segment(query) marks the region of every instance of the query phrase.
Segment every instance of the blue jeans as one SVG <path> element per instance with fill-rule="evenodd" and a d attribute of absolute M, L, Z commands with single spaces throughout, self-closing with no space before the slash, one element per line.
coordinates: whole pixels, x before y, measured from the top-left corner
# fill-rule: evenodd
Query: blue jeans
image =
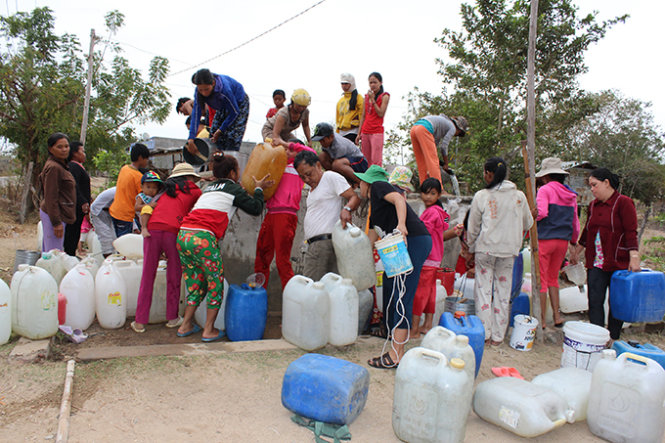
<path fill-rule="evenodd" d="M 120 237 L 124 235 L 129 234 L 133 232 L 133 221 L 125 221 L 116 219 L 112 217 L 113 224 L 116 235 L 116 237 Z"/>

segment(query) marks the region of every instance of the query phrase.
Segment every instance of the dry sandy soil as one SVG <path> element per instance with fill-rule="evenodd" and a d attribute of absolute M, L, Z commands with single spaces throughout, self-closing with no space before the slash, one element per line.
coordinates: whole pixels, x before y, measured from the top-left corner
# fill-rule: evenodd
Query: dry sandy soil
<path fill-rule="evenodd" d="M 231 353 L 178 357 L 141 357 L 77 363 L 69 434 L 71 442 L 164 441 L 255 442 L 313 442 L 313 433 L 291 422 L 289 412 L 280 404 L 282 377 L 290 362 L 303 355 L 304 351 L 291 350 L 277 352 Z M 65 375 L 65 357 L 76 355 L 77 347 L 54 340 L 55 350 L 53 359 L 33 364 L 8 363 L 7 357 L 16 343 L 16 337 L 0 348 L 0 442 L 54 440 Z M 392 430 L 391 416 L 395 371 L 369 368 L 371 382 L 366 406 L 356 421 L 350 425 L 353 442 L 398 442 Z M 518 352 L 505 344 L 497 348 L 486 348 L 477 382 L 493 377 L 490 370 L 495 366 L 514 366 L 528 379 L 559 367 L 562 346 L 559 342 L 538 345 L 530 352 Z M 145 335 L 134 334 L 127 326 L 117 331 L 104 331 L 93 325 L 90 339 L 80 346 L 129 345 L 184 342 L 174 336 L 174 332 L 159 325 L 150 326 Z M 7 220 L 0 229 L 0 270 L 2 278 L 8 281 L 17 245 L 33 246 L 35 233 L 34 224 L 19 227 Z M 326 347 L 319 352 L 348 360 L 366 367 L 367 359 L 378 354 L 384 341 L 366 336 L 356 344 L 345 348 Z M 466 442 L 517 442 L 523 439 L 483 421 L 472 412 L 469 416 L 466 433 Z M 590 434 L 586 422 L 566 425 L 532 441 L 539 442 L 567 441 L 584 442 L 603 441 Z M 625 338 L 665 346 L 665 340 L 658 333 L 646 334 L 637 330 L 626 330 Z M 278 335 L 279 317 L 271 319 L 271 334 Z"/>

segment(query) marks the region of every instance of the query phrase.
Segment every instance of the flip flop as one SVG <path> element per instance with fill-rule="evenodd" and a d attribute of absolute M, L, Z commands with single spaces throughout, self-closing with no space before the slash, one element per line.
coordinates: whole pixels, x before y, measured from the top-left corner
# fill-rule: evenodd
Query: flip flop
<path fill-rule="evenodd" d="M 141 328 L 138 327 L 136 322 L 134 321 L 133 320 L 130 324 L 131 329 L 135 332 L 138 333 L 143 333 L 146 331 L 145 327 L 141 327 Z"/>
<path fill-rule="evenodd" d="M 202 329 L 199 325 L 195 323 L 190 331 L 184 332 L 186 333 L 177 332 L 177 336 L 180 337 L 187 337 L 193 334 L 201 331 Z"/>
<path fill-rule="evenodd" d="M 376 357 L 368 361 L 368 365 L 375 368 L 382 369 L 393 369 L 397 368 L 398 364 L 394 362 L 389 353 L 387 352 L 380 357 Z"/>
<path fill-rule="evenodd" d="M 202 337 L 202 342 L 207 342 L 205 343 L 213 342 L 219 340 L 225 336 L 225 331 L 221 330 L 219 330 L 219 334 L 215 337 L 209 338 Z"/>
<path fill-rule="evenodd" d="M 512 377 L 520 379 L 524 380 L 524 378 L 515 367 L 493 367 L 491 370 L 494 375 L 498 377 Z"/>
<path fill-rule="evenodd" d="M 555 323 L 554 326 L 557 328 L 562 328 L 564 324 L 564 322 L 563 321 L 559 323 Z"/>

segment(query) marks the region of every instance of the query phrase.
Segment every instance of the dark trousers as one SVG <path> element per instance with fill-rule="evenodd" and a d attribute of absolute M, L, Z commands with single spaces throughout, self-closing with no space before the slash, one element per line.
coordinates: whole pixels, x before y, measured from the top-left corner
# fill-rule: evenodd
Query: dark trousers
<path fill-rule="evenodd" d="M 77 217 L 74 223 L 65 225 L 64 240 L 64 250 L 68 255 L 72 256 L 76 256 L 77 251 L 80 238 L 80 234 L 82 222 L 84 217 L 84 213 L 77 213 Z"/>
<path fill-rule="evenodd" d="M 125 221 L 117 219 L 112 217 L 114 228 L 116 235 L 116 237 L 120 237 L 127 234 L 131 234 L 133 231 L 133 221 Z"/>
<path fill-rule="evenodd" d="M 613 272 L 605 271 L 595 267 L 588 270 L 588 283 L 589 319 L 591 323 L 605 328 L 604 306 L 607 290 L 608 290 Z M 619 339 L 623 321 L 613 318 L 611 308 L 609 311 L 608 326 L 610 336 L 614 341 Z"/>

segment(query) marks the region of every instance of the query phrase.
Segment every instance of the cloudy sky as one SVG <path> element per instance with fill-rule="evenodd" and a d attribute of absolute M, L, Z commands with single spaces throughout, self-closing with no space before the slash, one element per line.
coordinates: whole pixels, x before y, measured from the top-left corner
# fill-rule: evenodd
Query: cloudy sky
<path fill-rule="evenodd" d="M 340 96 L 339 74 L 346 71 L 354 74 L 360 93 L 367 91 L 367 75 L 375 70 L 383 74 L 385 90 L 392 94 L 385 121 L 387 130 L 396 125 L 406 111 L 404 96 L 417 85 L 422 91 L 439 93 L 443 85 L 437 74 L 436 58 L 447 56 L 433 41 L 444 28 L 461 29 L 458 1 L 426 0 L 398 1 L 326 0 L 266 35 L 226 55 L 220 55 L 314 5 L 321 0 L 292 0 L 281 2 L 267 0 L 178 2 L 122 0 L 7 0 L 0 7 L 0 13 L 4 15 L 48 5 L 56 15 L 56 31 L 77 34 L 86 53 L 91 28 L 104 35 L 104 14 L 116 8 L 125 15 L 125 25 L 113 38 L 123 49 L 132 66 L 145 72 L 152 57 L 157 54 L 169 59 L 172 73 L 167 82 L 174 104 L 178 97 L 192 95 L 191 74 L 201 66 L 231 76 L 242 83 L 251 99 L 250 121 L 244 139 L 258 142 L 267 109 L 272 106 L 271 92 L 277 88 L 286 90 L 288 96 L 296 88 L 306 88 L 312 96 L 310 126 L 320 121 L 334 121 L 335 105 Z M 662 18 L 665 14 L 665 2 L 648 1 L 579 0 L 580 14 L 598 10 L 602 20 L 626 13 L 632 15 L 626 23 L 615 26 L 604 39 L 587 52 L 589 71 L 581 80 L 582 88 L 593 91 L 614 88 L 629 96 L 653 103 L 652 111 L 658 124 L 665 128 L 665 90 L 662 86 L 662 63 L 655 49 L 662 40 Z M 184 118 L 173 111 L 164 125 L 149 124 L 138 128 L 139 132 L 155 136 L 186 138 Z"/>

